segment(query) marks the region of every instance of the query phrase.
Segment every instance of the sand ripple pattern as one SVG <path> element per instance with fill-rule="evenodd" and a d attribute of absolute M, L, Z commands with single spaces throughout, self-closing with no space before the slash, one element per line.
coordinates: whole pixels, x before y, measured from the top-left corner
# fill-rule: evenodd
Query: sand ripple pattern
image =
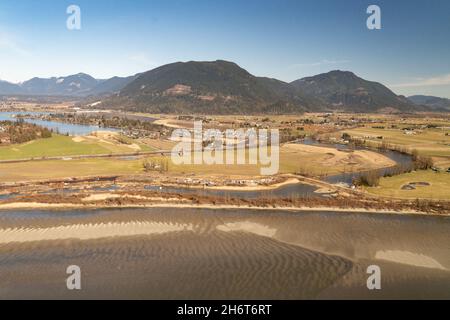
<path fill-rule="evenodd" d="M 71 211 L 46 213 L 41 211 L 31 212 L 0 213 L 0 298 L 45 298 L 96 299 L 100 298 L 167 299 L 303 299 L 326 298 L 450 298 L 450 219 L 333 213 L 281 213 L 277 211 L 184 209 L 147 209 Z M 83 291 L 70 293 L 65 286 L 67 265 L 80 265 L 83 276 Z M 382 291 L 374 294 L 366 288 L 367 265 L 378 264 L 382 269 Z"/>
<path fill-rule="evenodd" d="M 278 242 L 268 238 L 242 233 L 234 233 L 216 232 L 204 234 L 189 232 L 181 232 L 139 237 L 113 238 L 85 241 L 67 241 L 35 242 L 4 245 L 0 246 L 0 262 L 3 276 L 0 280 L 0 286 L 4 291 L 0 293 L 0 298 L 55 298 L 135 298 L 158 299 L 296 299 L 314 298 L 323 290 L 339 279 L 352 268 L 352 263 L 342 258 L 329 256 Z M 65 288 L 65 268 L 73 263 L 82 267 L 84 288 L 80 293 L 68 292 Z"/>
<path fill-rule="evenodd" d="M 120 223 L 83 224 L 78 224 L 67 226 L 62 226 L 47 228 L 26 228 L 0 229 L 0 244 L 31 242 L 71 239 L 89 240 L 113 237 L 135 236 L 161 234 L 172 232 L 189 231 L 193 230 L 192 225 L 172 224 L 168 223 L 146 222 L 124 222 Z"/>

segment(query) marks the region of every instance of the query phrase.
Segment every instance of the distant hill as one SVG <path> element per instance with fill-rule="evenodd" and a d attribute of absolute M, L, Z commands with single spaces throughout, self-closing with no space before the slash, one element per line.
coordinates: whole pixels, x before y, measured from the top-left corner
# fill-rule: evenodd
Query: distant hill
<path fill-rule="evenodd" d="M 99 80 L 98 84 L 91 89 L 88 93 L 90 95 L 103 95 L 108 94 L 117 93 L 121 90 L 127 85 L 133 81 L 139 76 L 137 75 L 133 75 L 135 76 L 123 77 L 115 77 L 105 80 Z"/>
<path fill-rule="evenodd" d="M 121 90 L 120 94 L 109 99 L 101 105 L 107 108 L 124 107 L 130 110 L 157 113 L 217 113 L 222 114 L 263 113 L 300 112 L 313 109 L 321 109 L 320 101 L 312 97 L 305 96 L 287 83 L 273 79 L 256 77 L 232 62 L 219 60 L 211 62 L 180 62 L 166 65 L 144 73 Z"/>
<path fill-rule="evenodd" d="M 415 104 L 428 107 L 434 110 L 443 110 L 450 111 L 450 99 L 437 97 L 433 96 L 419 95 L 414 95 L 416 96 L 412 96 L 408 97 L 408 101 L 409 100 Z"/>
<path fill-rule="evenodd" d="M 15 95 L 38 96 L 63 96 L 82 97 L 104 95 L 116 93 L 132 81 L 136 79 L 138 75 L 127 77 L 115 77 L 104 80 L 98 80 L 87 74 L 80 73 L 75 75 L 71 75 L 64 77 L 40 78 L 36 77 L 24 82 L 20 84 L 14 84 L 4 81 L 0 81 L 0 95 Z"/>
<path fill-rule="evenodd" d="M 385 86 L 379 83 L 365 80 L 348 71 L 341 71 L 337 70 L 322 74 L 297 80 L 291 83 L 296 89 L 307 95 L 313 96 L 321 99 L 329 105 L 331 109 L 359 112 L 401 111 L 405 112 L 421 109 L 402 96 L 398 96 Z"/>
<path fill-rule="evenodd" d="M 10 82 L 0 80 L 0 95 L 9 95 L 20 94 L 22 90 L 20 86 L 16 84 L 8 83 Z"/>
<path fill-rule="evenodd" d="M 56 78 L 34 78 L 23 83 L 21 86 L 25 94 L 34 95 L 56 95 L 79 96 L 87 93 L 94 87 L 98 85 L 99 81 L 89 75 L 80 72 L 79 74 Z"/>

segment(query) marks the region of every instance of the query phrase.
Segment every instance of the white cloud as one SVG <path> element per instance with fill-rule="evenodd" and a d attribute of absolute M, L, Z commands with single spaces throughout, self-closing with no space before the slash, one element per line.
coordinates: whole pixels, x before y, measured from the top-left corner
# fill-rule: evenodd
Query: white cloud
<path fill-rule="evenodd" d="M 345 64 L 351 62 L 348 60 L 333 60 L 323 59 L 323 60 L 315 62 L 309 63 L 300 64 L 296 64 L 289 66 L 292 68 L 293 68 L 314 67 L 328 65 Z"/>
<path fill-rule="evenodd" d="M 450 85 L 450 74 L 445 74 L 447 75 L 443 75 L 426 78 L 419 78 L 413 79 L 409 82 L 397 84 L 393 84 L 389 87 L 396 88 L 420 87 L 435 86 Z"/>
<path fill-rule="evenodd" d="M 31 56 L 31 53 L 21 47 L 17 42 L 12 35 L 6 32 L 2 31 L 0 31 L 0 48 L 8 50 L 23 57 L 26 57 Z"/>

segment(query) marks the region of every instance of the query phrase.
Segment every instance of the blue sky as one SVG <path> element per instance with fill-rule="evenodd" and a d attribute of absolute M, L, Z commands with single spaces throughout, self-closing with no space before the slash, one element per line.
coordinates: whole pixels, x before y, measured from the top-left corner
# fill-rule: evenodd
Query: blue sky
<path fill-rule="evenodd" d="M 367 79 L 382 82 L 399 94 L 429 94 L 450 97 L 450 0 L 410 1 L 338 0 L 87 0 L 0 0 L 0 79 L 17 82 L 36 76 L 44 77 L 61 76 L 82 72 L 88 73 L 100 79 L 117 75 L 124 76 L 148 70 L 161 65 L 177 61 L 225 59 L 236 62 L 253 74 L 288 81 L 336 69 L 349 70 Z M 81 31 L 70 31 L 66 28 L 67 8 L 71 3 L 81 7 Z M 382 30 L 367 30 L 367 7 L 372 4 L 380 5 L 382 15 Z"/>

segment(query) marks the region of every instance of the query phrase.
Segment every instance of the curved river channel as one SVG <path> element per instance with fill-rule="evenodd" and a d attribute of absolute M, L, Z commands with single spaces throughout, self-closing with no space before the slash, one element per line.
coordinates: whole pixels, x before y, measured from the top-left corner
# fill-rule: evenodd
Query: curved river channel
<path fill-rule="evenodd" d="M 394 161 L 398 165 L 402 165 L 408 167 L 413 164 L 413 160 L 411 155 L 406 154 L 396 151 L 388 150 L 383 151 L 372 151 L 382 154 L 387 157 Z M 355 178 L 360 176 L 365 173 L 364 171 L 362 172 L 345 173 L 326 177 L 322 180 L 334 184 L 339 183 L 351 184 Z M 349 145 L 341 144 L 332 144 L 322 143 L 312 139 L 305 139 L 304 144 L 311 145 L 315 145 L 324 147 L 328 147 L 340 150 L 369 150 L 368 148 L 360 147 L 350 147 Z M 383 168 L 378 170 L 381 176 L 394 172 L 395 169 L 392 166 L 387 168 Z"/>

